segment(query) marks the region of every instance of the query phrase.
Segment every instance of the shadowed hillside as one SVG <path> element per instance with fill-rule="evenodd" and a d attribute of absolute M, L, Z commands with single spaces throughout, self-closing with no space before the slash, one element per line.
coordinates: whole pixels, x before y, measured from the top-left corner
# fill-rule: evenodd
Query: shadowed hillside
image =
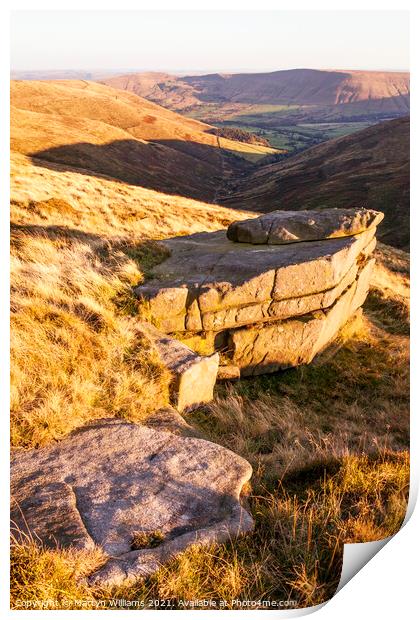
<path fill-rule="evenodd" d="M 89 170 L 97 174 L 106 174 L 123 181 L 171 193 L 212 201 L 227 176 L 248 166 L 248 159 L 257 159 L 275 151 L 261 145 L 252 145 L 221 138 L 210 133 L 211 126 L 185 118 L 129 93 L 124 93 L 98 84 L 78 81 L 34 82 L 12 82 L 11 95 L 12 107 L 11 150 L 38 158 L 38 165 L 44 160 Z"/>
<path fill-rule="evenodd" d="M 261 167 L 246 178 L 241 179 L 224 198 L 223 203 L 232 207 L 267 212 L 278 209 L 295 210 L 311 208 L 363 206 L 383 211 L 386 217 L 377 233 L 381 240 L 394 246 L 407 249 L 409 244 L 409 118 L 403 118 L 376 125 L 355 134 L 327 142 L 286 160 Z"/>

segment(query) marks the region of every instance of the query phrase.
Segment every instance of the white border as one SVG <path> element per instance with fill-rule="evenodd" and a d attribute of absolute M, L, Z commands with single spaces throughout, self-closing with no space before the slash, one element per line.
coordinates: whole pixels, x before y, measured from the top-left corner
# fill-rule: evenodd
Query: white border
<path fill-rule="evenodd" d="M 260 2 L 219 0 L 207 2 L 182 1 L 160 0 L 150 1 L 122 0 L 118 2 L 105 0 L 41 1 L 17 1 L 2 3 L 0 19 L 1 116 L 0 137 L 2 141 L 0 174 L 1 200 L 0 245 L 0 281 L 3 287 L 0 308 L 0 338 L 1 346 L 0 401 L 4 408 L 0 420 L 3 443 L 0 453 L 4 493 L 2 498 L 7 499 L 9 460 L 8 447 L 9 355 L 8 309 L 9 247 L 8 222 L 9 174 L 7 160 L 9 133 L 8 87 L 9 75 L 9 10 L 129 10 L 165 9 L 178 10 L 288 10 L 411 10 L 411 38 L 412 110 L 417 102 L 417 72 L 416 59 L 420 57 L 418 34 L 414 33 L 419 11 L 415 2 L 360 1 L 356 0 L 350 3 L 320 1 L 315 4 L 309 1 L 280 2 L 260 0 Z M 414 609 L 418 612 L 416 592 L 418 588 L 418 566 L 416 544 L 419 549 L 420 512 L 418 508 L 401 531 L 337 595 L 316 613 L 320 619 L 354 620 L 356 614 L 368 617 L 370 613 L 383 618 L 412 618 Z M 413 319 L 412 343 L 418 343 L 418 298 L 417 275 L 419 256 L 417 242 L 419 200 L 418 175 L 412 176 L 412 249 L 411 256 L 413 271 L 412 315 Z M 8 519 L 7 501 L 2 501 L 0 564 L 0 610 L 5 617 L 27 615 L 24 611 L 9 611 L 8 590 Z M 419 380 L 412 382 L 412 418 L 411 422 L 412 450 L 410 512 L 418 488 L 419 456 L 418 422 L 419 402 Z M 418 120 L 415 112 L 411 117 L 412 137 L 412 170 L 418 163 Z M 412 377 L 419 374 L 420 347 L 412 345 Z M 211 615 L 241 614 L 236 611 L 211 611 Z M 288 612 L 263 611 L 252 614 L 279 614 L 284 618 Z M 310 609 L 291 611 L 294 616 L 310 613 Z M 163 614 L 190 614 L 196 612 L 170 611 Z M 79 613 L 71 611 L 53 611 L 54 615 Z M 38 617 L 44 611 L 31 611 L 29 617 Z"/>

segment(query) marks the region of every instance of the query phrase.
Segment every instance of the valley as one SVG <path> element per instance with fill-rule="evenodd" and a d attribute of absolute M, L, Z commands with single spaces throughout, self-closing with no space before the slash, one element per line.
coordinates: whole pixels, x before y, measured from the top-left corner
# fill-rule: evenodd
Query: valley
<path fill-rule="evenodd" d="M 230 207 L 268 212 L 276 209 L 297 210 L 312 208 L 339 207 L 365 205 L 383 211 L 386 216 L 378 237 L 386 243 L 405 249 L 409 249 L 409 152 L 410 122 L 408 117 L 377 124 L 347 136 L 330 140 L 287 159 L 256 168 L 248 175 L 240 177 L 229 186 L 221 202 Z"/>
<path fill-rule="evenodd" d="M 178 194 L 212 202 L 223 177 L 250 167 L 251 163 L 275 152 L 272 148 L 220 138 L 210 133 L 211 126 L 179 115 L 129 93 L 125 93 L 92 82 L 78 81 L 12 82 L 12 121 L 11 150 L 50 164 L 57 163 L 90 171 L 94 175 L 108 175 L 123 182 L 173 194 Z"/>
<path fill-rule="evenodd" d="M 297 69 L 263 74 L 212 74 L 200 76 L 176 76 L 160 73 L 142 73 L 111 77 L 102 81 L 106 84 L 137 94 L 189 117 L 220 126 L 232 126 L 251 131 L 268 140 L 272 147 L 285 150 L 287 155 L 293 154 L 332 138 L 349 134 L 375 123 L 409 114 L 409 75 L 405 73 L 350 71 L 346 72 Z"/>

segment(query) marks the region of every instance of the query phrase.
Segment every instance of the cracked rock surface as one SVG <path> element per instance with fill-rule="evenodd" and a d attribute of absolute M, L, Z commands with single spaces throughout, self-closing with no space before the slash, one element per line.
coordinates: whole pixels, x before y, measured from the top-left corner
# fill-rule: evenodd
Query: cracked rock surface
<path fill-rule="evenodd" d="M 302 241 L 310 241 L 349 236 L 361 233 L 370 228 L 375 227 L 381 222 L 384 217 L 383 213 L 374 210 L 362 208 L 339 209 L 329 208 L 320 210 L 285 211 L 277 210 L 257 218 L 233 222 L 229 227 L 227 233 L 228 238 L 233 241 L 255 244 L 287 244 Z"/>
<path fill-rule="evenodd" d="M 193 544 L 207 544 L 223 541 L 253 529 L 253 520 L 238 500 L 242 487 L 251 477 L 252 469 L 248 462 L 225 448 L 205 440 L 165 430 L 158 430 L 159 420 L 155 420 L 153 428 L 107 418 L 82 428 L 55 445 L 36 450 L 18 450 L 13 453 L 11 471 L 12 515 L 12 530 L 31 533 L 46 545 L 89 549 L 96 545 L 101 546 L 109 557 L 107 563 L 89 578 L 92 583 L 115 585 L 146 577 L 158 569 L 160 565 Z M 139 532 L 146 541 L 148 535 L 159 535 L 160 544 L 155 547 L 144 545 L 140 549 L 132 545 Z M 166 430 L 174 426 L 169 412 L 163 414 Z"/>
<path fill-rule="evenodd" d="M 359 259 L 365 259 L 375 248 L 375 226 L 357 235 L 318 241 L 281 245 L 254 245 L 229 241 L 224 231 L 198 234 L 166 240 L 165 244 L 171 252 L 171 256 L 153 269 L 153 280 L 136 288 L 135 292 L 140 301 L 140 314 L 145 313 L 162 332 L 208 332 L 301 315 L 333 304 L 355 277 Z"/>

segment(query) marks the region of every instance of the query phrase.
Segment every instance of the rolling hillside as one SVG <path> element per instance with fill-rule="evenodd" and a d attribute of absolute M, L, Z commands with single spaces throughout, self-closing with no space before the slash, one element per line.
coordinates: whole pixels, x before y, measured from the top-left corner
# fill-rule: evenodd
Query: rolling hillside
<path fill-rule="evenodd" d="M 351 134 L 372 124 L 408 115 L 410 110 L 410 96 L 409 73 L 399 72 L 355 71 L 326 71 L 303 69 L 295 69 L 268 73 L 238 74 L 214 74 L 182 77 L 161 73 L 140 73 L 104 78 L 102 82 L 116 88 L 131 92 L 192 118 L 224 128 L 245 130 L 257 135 L 272 147 L 293 154 L 333 138 Z"/>
<path fill-rule="evenodd" d="M 256 526 L 254 534 L 223 544 L 189 551 L 164 567 L 152 581 L 116 590 L 92 588 L 84 577 L 104 562 L 100 549 L 46 549 L 34 538 L 12 546 L 11 605 L 17 609 L 29 601 L 32 607 L 76 608 L 82 599 L 87 607 L 98 608 L 101 600 L 123 599 L 148 604 L 149 599 L 180 601 L 187 595 L 197 600 L 258 600 L 268 596 L 273 600 L 296 600 L 300 607 L 322 603 L 335 593 L 341 572 L 341 550 L 344 543 L 378 540 L 395 533 L 404 519 L 409 485 L 408 312 L 408 254 L 380 244 L 365 316 L 357 331 L 343 332 L 339 345 L 307 367 L 218 387 L 214 404 L 188 416 L 188 421 L 203 437 L 235 451 L 252 464 L 255 472 L 247 495 Z M 49 447 L 82 426 L 100 418 L 113 418 L 142 423 L 169 399 L 169 376 L 139 334 L 137 309 L 131 291 L 166 254 L 154 239 L 203 230 L 214 230 L 248 214 L 161 193 L 54 164 L 49 169 L 20 154 L 12 154 L 11 354 L 11 440 L 15 448 Z"/>
<path fill-rule="evenodd" d="M 124 93 L 99 84 L 80 81 L 20 81 L 12 82 L 11 93 L 12 111 L 11 150 L 36 158 L 38 162 L 58 163 L 90 171 L 94 175 L 108 175 L 128 183 L 212 202 L 224 178 L 233 172 L 250 166 L 247 160 L 256 160 L 274 151 L 267 147 L 236 142 L 212 135 L 210 126 L 178 115 L 131 93 Z"/>
<path fill-rule="evenodd" d="M 373 126 L 351 135 L 329 141 L 283 161 L 261 167 L 246 178 L 241 178 L 224 197 L 223 203 L 232 207 L 267 212 L 277 209 L 296 210 L 311 208 L 365 206 L 383 211 L 386 217 L 379 230 L 379 237 L 383 242 L 408 250 L 409 240 L 409 118 L 402 118 Z"/>
<path fill-rule="evenodd" d="M 177 196 L 172 196 L 146 188 L 130 185 L 104 175 L 93 179 L 88 172 L 60 164 L 51 164 L 47 169 L 41 162 L 17 153 L 11 153 L 11 181 L 12 227 L 23 229 L 28 233 L 50 234 L 54 237 L 61 234 L 77 239 L 93 241 L 100 236 L 105 236 L 109 239 L 125 236 L 131 239 L 154 239 L 206 230 L 217 230 L 226 226 L 236 219 L 249 217 L 249 213 L 242 213 L 219 206 Z"/>
<path fill-rule="evenodd" d="M 102 82 L 111 86 L 132 92 L 172 109 L 185 110 L 193 106 L 217 103 L 305 105 L 333 105 L 376 100 L 394 97 L 406 97 L 409 93 L 409 74 L 400 72 L 348 71 L 323 71 L 308 69 L 294 69 L 267 73 L 231 74 L 215 74 L 179 77 L 160 73 L 141 73 L 110 77 Z"/>

